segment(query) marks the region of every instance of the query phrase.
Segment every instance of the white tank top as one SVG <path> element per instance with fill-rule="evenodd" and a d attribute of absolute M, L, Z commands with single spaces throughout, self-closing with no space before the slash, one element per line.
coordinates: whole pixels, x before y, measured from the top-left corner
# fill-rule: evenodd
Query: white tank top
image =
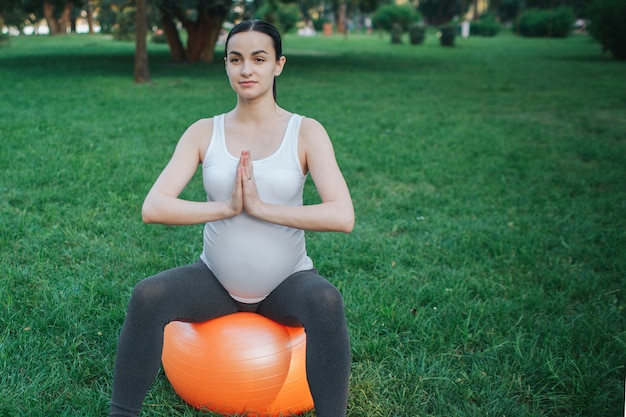
<path fill-rule="evenodd" d="M 296 272 L 313 268 L 313 264 L 306 251 L 304 230 L 277 225 L 259 220 L 244 213 L 228 219 L 205 223 L 204 231 L 204 244 L 201 258 L 233 298 L 243 303 L 255 303 L 261 301 L 287 277 Z M 282 141 L 277 151 L 271 156 L 253 162 L 255 180 L 261 200 L 268 203 L 294 206 L 302 205 L 302 195 L 306 178 L 303 174 L 298 155 L 298 136 L 302 116 L 293 114 L 289 121 Z M 224 128 L 224 114 L 214 117 L 213 134 L 202 165 L 203 182 L 208 201 L 226 201 L 232 194 L 236 169 L 239 158 L 229 153 L 226 146 Z"/>

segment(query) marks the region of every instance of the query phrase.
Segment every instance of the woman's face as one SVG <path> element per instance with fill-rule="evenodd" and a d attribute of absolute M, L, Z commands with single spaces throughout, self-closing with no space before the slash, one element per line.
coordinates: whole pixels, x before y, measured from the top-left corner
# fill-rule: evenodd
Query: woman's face
<path fill-rule="evenodd" d="M 281 74 L 285 61 L 285 57 L 277 57 L 271 37 L 263 33 L 254 31 L 239 32 L 232 36 L 227 44 L 226 71 L 232 88 L 240 97 L 251 99 L 257 98 L 269 93 L 271 95 L 275 77 Z"/>

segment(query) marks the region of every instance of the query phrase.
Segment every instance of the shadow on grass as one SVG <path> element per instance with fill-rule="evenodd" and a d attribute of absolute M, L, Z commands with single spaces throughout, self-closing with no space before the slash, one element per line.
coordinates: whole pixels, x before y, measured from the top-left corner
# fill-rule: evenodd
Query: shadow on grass
<path fill-rule="evenodd" d="M 0 56 L 0 66 L 7 71 L 15 74 L 51 78 L 63 78 L 70 77 L 85 78 L 97 76 L 116 77 L 128 79 L 133 77 L 134 53 L 133 49 L 114 51 L 104 51 L 100 48 L 94 48 L 60 52 L 53 49 L 49 51 L 38 51 L 32 55 L 16 55 Z M 322 54 L 313 52 L 287 54 L 289 71 L 316 73 L 340 74 L 351 73 L 396 73 L 402 69 L 436 70 L 444 65 L 441 61 L 426 57 L 383 55 L 377 52 L 353 54 Z M 223 52 L 219 46 L 212 63 L 177 63 L 172 61 L 168 51 L 150 51 L 149 56 L 149 71 L 153 78 L 175 76 L 173 77 L 201 78 L 218 73 L 223 73 Z"/>

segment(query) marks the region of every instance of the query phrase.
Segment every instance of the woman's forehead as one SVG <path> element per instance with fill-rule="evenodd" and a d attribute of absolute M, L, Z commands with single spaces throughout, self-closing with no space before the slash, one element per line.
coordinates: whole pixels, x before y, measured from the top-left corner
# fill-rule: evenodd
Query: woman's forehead
<path fill-rule="evenodd" d="M 233 50 L 237 50 L 239 52 L 262 49 L 269 53 L 270 52 L 274 52 L 274 48 L 272 38 L 268 35 L 264 33 L 255 31 L 249 31 L 245 32 L 242 32 L 232 35 L 228 42 L 227 49 L 229 53 Z"/>

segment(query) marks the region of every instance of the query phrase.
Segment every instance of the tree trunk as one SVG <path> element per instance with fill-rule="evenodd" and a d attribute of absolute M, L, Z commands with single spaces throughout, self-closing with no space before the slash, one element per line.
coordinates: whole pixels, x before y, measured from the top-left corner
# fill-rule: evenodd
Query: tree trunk
<path fill-rule="evenodd" d="M 43 7 L 44 15 L 46 19 L 49 29 L 49 35 L 55 35 L 59 33 L 59 29 L 58 22 L 54 14 L 54 5 L 47 1 L 44 1 Z"/>
<path fill-rule="evenodd" d="M 161 21 L 164 31 L 167 37 L 172 59 L 176 62 L 212 62 L 215 50 L 215 45 L 220 33 L 225 18 L 228 10 L 222 6 L 209 9 L 198 10 L 198 15 L 195 21 L 188 18 L 187 14 L 181 8 L 161 9 L 162 16 Z M 187 34 L 187 40 L 186 49 L 184 48 L 179 36 L 177 28 L 174 22 L 174 18 L 180 21 Z"/>
<path fill-rule="evenodd" d="M 347 7 L 346 3 L 343 3 L 339 5 L 337 18 L 337 31 L 342 34 L 346 34 L 347 32 L 346 17 L 346 11 Z"/>
<path fill-rule="evenodd" d="M 188 56 L 189 62 L 213 62 L 214 53 L 215 49 L 215 45 L 225 17 L 217 13 L 202 12 L 194 24 L 187 26 L 188 36 Z"/>
<path fill-rule="evenodd" d="M 92 1 L 88 1 L 87 4 L 87 8 L 86 12 L 87 16 L 88 32 L 90 34 L 94 34 L 93 19 L 93 5 Z"/>
<path fill-rule="evenodd" d="M 71 28 L 71 16 L 73 8 L 73 2 L 70 1 L 65 4 L 61 16 L 58 20 L 55 15 L 55 5 L 48 1 L 44 1 L 43 7 L 44 15 L 48 25 L 50 35 L 67 34 L 68 28 Z"/>
<path fill-rule="evenodd" d="M 215 15 L 211 17 L 211 23 L 208 30 L 207 39 L 204 48 L 203 52 L 204 62 L 213 62 L 216 44 L 219 37 L 224 19 L 224 17 Z"/>
<path fill-rule="evenodd" d="M 188 58 L 189 62 L 195 63 L 202 61 L 202 55 L 207 37 L 207 25 L 205 22 L 207 18 L 205 13 L 201 13 L 198 17 L 197 21 L 192 23 L 187 26 L 188 38 L 187 44 Z"/>
<path fill-rule="evenodd" d="M 174 62 L 185 62 L 187 58 L 185 49 L 184 48 L 174 21 L 172 16 L 162 11 L 161 23 L 168 42 L 171 57 Z"/>
<path fill-rule="evenodd" d="M 73 7 L 73 2 L 70 1 L 65 4 L 60 20 L 59 18 L 59 33 L 63 34 L 67 34 L 69 29 L 71 28 L 71 18 Z"/>
<path fill-rule="evenodd" d="M 147 29 L 146 6 L 145 0 L 136 0 L 136 46 L 135 53 L 134 76 L 135 82 L 140 83 L 149 82 L 151 81 L 148 69 L 147 42 L 146 40 L 147 36 Z"/>

